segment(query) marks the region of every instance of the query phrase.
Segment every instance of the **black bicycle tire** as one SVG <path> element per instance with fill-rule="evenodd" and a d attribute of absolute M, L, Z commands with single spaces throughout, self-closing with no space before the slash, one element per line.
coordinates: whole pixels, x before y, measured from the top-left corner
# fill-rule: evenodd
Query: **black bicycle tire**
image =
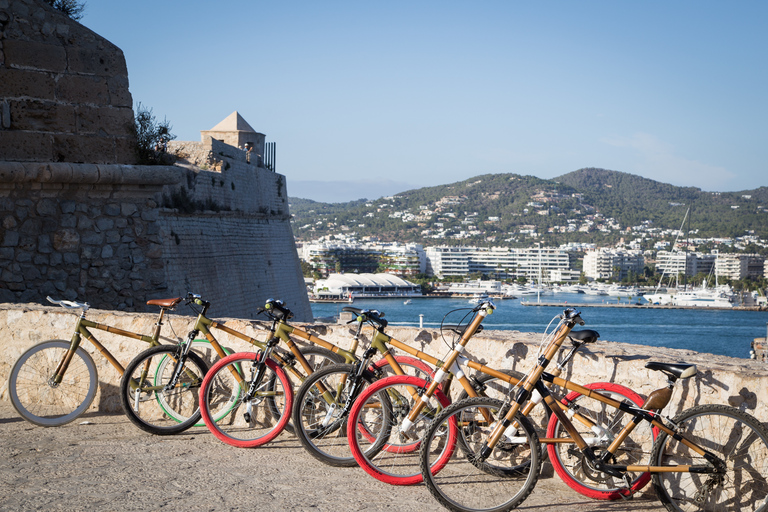
<path fill-rule="evenodd" d="M 120 399 L 124 412 L 130 421 L 141 430 L 157 435 L 173 435 L 184 431 L 197 423 L 201 418 L 199 406 L 192 415 L 182 422 L 167 426 L 159 426 L 146 421 L 137 415 L 131 406 L 131 399 L 129 395 L 134 392 L 130 387 L 132 372 L 149 357 L 153 357 L 159 354 L 173 354 L 177 356 L 180 347 L 171 345 L 160 345 L 146 350 L 137 355 L 127 366 L 120 383 Z M 187 356 L 198 368 L 202 372 L 201 379 L 208 372 L 208 366 L 200 356 L 190 351 Z M 197 395 L 197 388 L 190 388 L 195 395 Z"/>
<path fill-rule="evenodd" d="M 496 408 L 501 411 L 509 406 L 503 402 L 495 399 L 482 397 L 475 397 L 455 402 L 444 409 L 431 422 L 424 436 L 420 452 L 420 467 L 424 481 L 430 493 L 444 507 L 455 512 L 475 512 L 479 509 L 466 508 L 457 503 L 440 491 L 434 481 L 435 471 L 428 457 L 432 441 L 447 418 L 468 407 L 485 405 Z M 520 505 L 533 491 L 540 476 L 541 464 L 539 457 L 540 449 L 531 449 L 531 459 L 525 464 L 519 466 L 528 468 L 532 465 L 535 472 L 526 482 L 517 495 L 514 501 L 505 503 L 495 508 L 481 509 L 486 512 L 501 512 L 510 510 Z M 533 444 L 540 444 L 535 429 L 526 418 L 518 414 L 516 419 L 531 439 Z M 468 451 L 466 446 L 462 447 L 461 437 L 458 437 L 456 451 L 464 451 L 464 456 L 459 458 L 466 458 Z M 470 461 L 471 465 L 489 474 L 497 474 L 506 480 L 508 476 L 495 471 L 484 471 L 474 462 Z"/>
<path fill-rule="evenodd" d="M 692 407 L 681 412 L 671 420 L 674 424 L 681 425 L 688 419 L 696 416 L 700 417 L 706 414 L 722 416 L 729 416 L 752 428 L 761 439 L 764 445 L 763 453 L 768 452 L 768 429 L 755 417 L 738 409 L 726 405 L 716 404 L 704 404 Z M 662 478 L 670 478 L 671 473 L 653 473 L 652 478 L 654 489 L 660 501 L 671 512 L 677 512 L 682 509 L 676 507 L 662 482 Z M 662 431 L 657 437 L 651 455 L 651 463 L 657 465 L 662 465 L 666 452 L 666 441 L 671 437 Z M 765 512 L 768 508 L 768 485 L 763 485 L 763 494 L 756 499 L 763 501 L 763 506 L 757 510 Z M 705 442 L 709 445 L 714 445 L 716 440 L 708 435 Z M 728 479 L 733 482 L 737 480 L 733 475 L 729 475 Z M 768 475 L 762 474 L 763 482 Z M 746 474 L 752 474 L 752 471 L 747 470 Z M 766 456 L 761 460 L 765 464 Z M 692 473 L 683 473 L 683 475 L 692 475 Z M 738 493 L 739 496 L 744 496 L 744 493 Z M 747 489 L 754 490 L 749 485 Z M 737 457 L 728 457 L 733 460 Z M 739 510 L 748 510 L 743 507 Z M 738 479 L 742 484 L 744 480 Z"/>

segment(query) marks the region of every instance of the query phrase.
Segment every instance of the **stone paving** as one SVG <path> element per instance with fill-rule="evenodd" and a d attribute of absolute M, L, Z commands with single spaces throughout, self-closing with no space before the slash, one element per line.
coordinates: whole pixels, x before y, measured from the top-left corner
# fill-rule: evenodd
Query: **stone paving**
<path fill-rule="evenodd" d="M 306 454 L 296 439 L 284 432 L 272 444 L 256 449 L 238 449 L 221 444 L 204 428 L 194 428 L 184 434 L 166 437 L 152 436 L 137 429 L 122 415 L 89 413 L 69 425 L 47 429 L 30 424 L 19 418 L 9 402 L 0 402 L 0 510 L 141 511 L 157 510 L 228 511 L 249 510 L 376 511 L 392 510 L 422 512 L 442 509 L 423 486 L 395 487 L 374 480 L 358 468 L 337 468 L 326 466 Z M 662 511 L 663 507 L 652 497 L 640 497 L 630 501 L 608 502 L 593 501 L 572 491 L 545 467 L 545 476 L 519 510 L 600 511 L 618 512 L 643 509 L 648 512 Z"/>

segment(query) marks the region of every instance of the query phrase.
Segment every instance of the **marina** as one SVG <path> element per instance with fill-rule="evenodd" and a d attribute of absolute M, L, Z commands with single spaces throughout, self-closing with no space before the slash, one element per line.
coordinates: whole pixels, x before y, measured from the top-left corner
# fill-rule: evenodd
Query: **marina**
<path fill-rule="evenodd" d="M 616 298 L 573 293 L 559 293 L 555 302 L 549 295 L 549 301 L 537 303 L 535 295 L 525 302 L 532 307 L 524 306 L 520 300 L 493 300 L 498 308 L 483 324 L 485 329 L 493 329 L 542 333 L 551 320 L 565 308 L 572 307 L 581 310 L 586 324 L 583 328 L 596 329 L 600 334 L 600 341 L 612 341 L 695 351 L 746 359 L 750 357 L 751 344 L 755 338 L 765 336 L 768 312 L 734 307 L 726 309 L 667 306 L 634 305 L 636 296 L 630 304 L 627 298 L 622 298 L 623 303 L 618 303 Z M 439 329 L 441 323 L 460 323 L 472 305 L 464 298 L 411 297 L 408 305 L 403 304 L 404 299 L 354 299 L 353 307 L 364 309 L 377 309 L 385 312 L 390 325 Z M 334 318 L 338 316 L 345 304 L 312 303 L 314 317 Z"/>

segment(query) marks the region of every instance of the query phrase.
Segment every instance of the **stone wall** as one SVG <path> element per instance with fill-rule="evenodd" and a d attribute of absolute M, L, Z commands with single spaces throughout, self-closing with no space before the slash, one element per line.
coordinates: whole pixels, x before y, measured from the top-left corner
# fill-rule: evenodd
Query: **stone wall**
<path fill-rule="evenodd" d="M 121 50 L 100 36 L 41 2 L 34 0 L 0 0 L 0 160 L 17 161 L 126 164 L 135 163 L 135 136 L 133 130 L 132 98 L 128 88 L 128 75 L 124 56 Z"/>
<path fill-rule="evenodd" d="M 755 361 L 702 354 L 691 351 L 600 341 L 581 350 L 567 368 L 566 377 L 581 384 L 593 382 L 617 382 L 647 396 L 650 392 L 666 385 L 666 379 L 659 373 L 643 368 L 648 361 L 697 363 L 699 371 L 695 377 L 678 383 L 671 402 L 665 413 L 671 416 L 680 410 L 697 404 L 714 403 L 730 404 L 754 415 L 768 423 L 768 367 Z M 13 363 L 30 345 L 49 339 L 69 339 L 75 320 L 74 316 L 56 308 L 27 305 L 1 304 L 0 309 L 0 399 L 8 400 L 7 377 Z M 470 358 L 495 368 L 525 371 L 534 363 L 540 339 L 540 334 L 485 330 L 470 341 L 467 352 Z M 92 409 L 107 412 L 120 412 L 119 400 L 116 394 L 120 375 L 85 341 L 82 346 L 92 354 L 100 375 L 100 390 Z M 394 327 L 386 331 L 392 336 L 436 357 L 444 357 L 448 350 L 438 332 L 430 329 Z M 92 320 L 136 332 L 151 334 L 156 315 L 91 310 L 87 316 Z M 95 336 L 125 365 L 140 351 L 146 347 L 145 343 L 94 330 Z M 348 347 L 352 337 L 350 325 L 315 324 L 305 326 L 322 338 L 344 348 Z M 236 319 L 222 319 L 229 327 L 260 339 L 265 339 L 267 323 Z M 171 315 L 162 333 L 168 339 L 174 338 L 173 333 L 184 338 L 195 318 L 189 316 Z M 249 350 L 249 344 L 214 330 L 214 335 L 225 345 L 237 351 Z"/>
<path fill-rule="evenodd" d="M 213 313 L 231 316 L 252 317 L 268 297 L 282 298 L 295 311 L 297 320 L 310 321 L 312 316 L 290 226 L 284 176 L 219 155 L 223 172 L 190 170 L 179 167 L 16 163 L 0 162 L 0 302 L 45 302 L 45 296 L 90 302 L 95 307 L 146 312 L 146 300 L 197 292 L 213 302 Z"/>

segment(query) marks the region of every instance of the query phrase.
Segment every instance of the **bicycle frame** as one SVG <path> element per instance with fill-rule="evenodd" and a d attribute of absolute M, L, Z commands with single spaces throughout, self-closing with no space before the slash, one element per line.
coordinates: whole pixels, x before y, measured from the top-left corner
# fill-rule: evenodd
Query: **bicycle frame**
<path fill-rule="evenodd" d="M 563 316 L 563 321 L 553 339 L 537 362 L 537 366 L 525 379 L 507 414 L 494 428 L 480 451 L 480 457 L 484 459 L 488 457 L 507 429 L 514 424 L 514 417 L 529 399 L 534 389 L 540 394 L 571 437 L 541 440 L 541 442 L 558 443 L 574 443 L 590 463 L 598 470 L 621 477 L 617 472 L 652 472 L 717 473 L 723 465 L 722 460 L 710 452 L 683 437 L 659 421 L 657 412 L 667 405 L 670 395 L 666 393 L 664 398 L 654 398 L 655 391 L 643 407 L 653 404 L 654 410 L 647 410 L 618 402 L 597 392 L 550 374 L 545 374 L 544 370 L 560 349 L 564 340 L 577 323 L 583 324 L 579 314 L 573 310 L 566 310 Z M 602 455 L 600 459 L 596 458 L 592 450 L 560 407 L 553 407 L 557 403 L 543 381 L 548 381 L 566 389 L 577 392 L 634 416 L 616 437 Z M 674 465 L 667 466 L 625 465 L 614 465 L 606 463 L 616 452 L 619 447 L 641 421 L 647 421 L 653 426 L 678 440 L 710 462 L 709 466 Z"/>
<path fill-rule="evenodd" d="M 61 383 L 71 360 L 80 344 L 83 338 L 90 342 L 101 354 L 118 372 L 122 376 L 125 369 L 109 350 L 90 332 L 88 328 L 100 330 L 121 336 L 146 342 L 151 346 L 160 345 L 159 339 L 162 323 L 165 313 L 170 307 L 161 307 L 159 315 L 155 325 L 154 333 L 149 336 L 120 329 L 112 326 L 91 321 L 84 317 L 89 306 L 85 304 L 76 324 L 74 333 L 70 342 L 70 347 L 54 373 L 53 382 L 57 384 Z"/>

